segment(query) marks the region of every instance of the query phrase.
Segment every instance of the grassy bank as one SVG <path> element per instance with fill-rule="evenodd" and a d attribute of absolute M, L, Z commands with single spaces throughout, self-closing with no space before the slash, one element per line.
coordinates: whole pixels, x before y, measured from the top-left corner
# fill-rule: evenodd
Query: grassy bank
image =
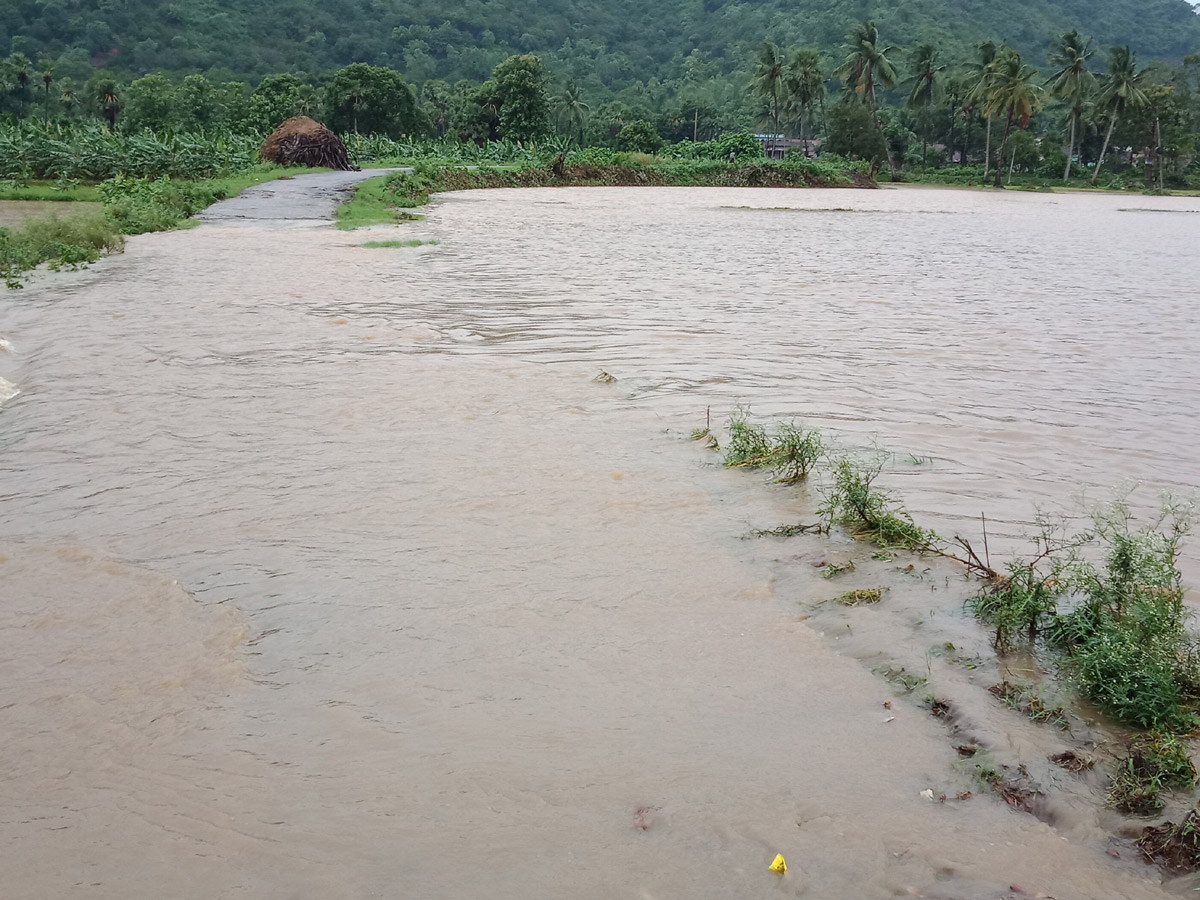
<path fill-rule="evenodd" d="M 0 228 L 0 276 L 8 289 L 20 288 L 25 274 L 44 263 L 53 270 L 79 268 L 123 247 L 125 236 L 181 227 L 196 213 L 222 199 L 234 196 L 249 187 L 275 179 L 324 170 L 298 167 L 286 168 L 271 164 L 259 164 L 239 172 L 209 179 L 141 178 L 119 175 L 99 184 L 67 185 L 39 182 L 4 187 L 0 199 L 51 199 L 69 201 L 102 201 L 102 213 L 71 213 L 71 203 L 63 202 L 65 215 L 28 223 L 16 229 Z"/>
<path fill-rule="evenodd" d="M 1185 189 L 1169 189 L 1161 192 L 1148 186 L 1144 180 L 1129 172 L 1102 176 L 1096 185 L 1091 185 L 1089 173 L 1063 182 L 1060 174 L 1017 173 L 1011 176 L 1006 172 L 1002 175 L 1001 186 L 1009 189 L 1042 192 L 1136 193 L 1156 195 L 1187 196 L 1200 196 L 1200 191 Z M 994 168 L 985 181 L 982 164 L 965 166 L 950 166 L 934 169 L 908 169 L 903 172 L 901 183 L 958 187 L 992 188 Z"/>
<path fill-rule="evenodd" d="M 84 184 L 41 180 L 37 181 L 0 183 L 0 200 L 22 201 L 79 202 L 97 202 L 101 200 L 97 183 Z"/>
<path fill-rule="evenodd" d="M 394 223 L 412 215 L 405 211 L 427 204 L 434 193 L 489 188 L 597 186 L 780 187 L 876 187 L 866 172 L 866 166 L 834 157 L 779 161 L 757 160 L 739 163 L 699 159 L 670 159 L 634 153 L 623 153 L 592 149 L 559 155 L 548 161 L 499 167 L 466 168 L 460 165 L 435 162 L 418 164 L 413 170 L 362 182 L 352 199 L 338 210 L 338 227 L 349 229 L 373 224 Z"/>

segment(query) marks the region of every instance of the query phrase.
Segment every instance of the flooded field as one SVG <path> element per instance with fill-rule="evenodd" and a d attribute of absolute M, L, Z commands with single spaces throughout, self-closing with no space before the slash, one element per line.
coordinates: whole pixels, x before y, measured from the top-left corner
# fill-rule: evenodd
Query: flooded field
<path fill-rule="evenodd" d="M 400 234 L 438 245 L 368 250 L 369 234 L 216 218 L 194 230 L 140 237 L 87 272 L 40 277 L 0 302 L 0 376 L 17 389 L 0 410 L 0 624 L 7 652 L 0 661 L 0 854 L 7 897 L 184 898 L 721 898 L 739 896 L 1010 898 L 1014 884 L 1031 897 L 1148 898 L 1188 894 L 1197 884 L 1144 865 L 1128 839 L 1141 825 L 1102 811 L 1103 772 L 1068 774 L 1045 759 L 1070 745 L 1100 753 L 1117 735 L 1083 707 L 1070 707 L 1071 733 L 1029 722 L 986 693 L 991 682 L 1036 668 L 1028 658 L 997 665 L 961 602 L 974 588 L 950 565 L 878 560 L 848 538 L 745 539 L 751 529 L 813 519 L 817 489 L 768 484 L 764 475 L 728 470 L 688 433 L 743 403 L 765 418 L 800 417 L 847 445 L 895 452 L 888 477 L 918 519 L 951 534 L 991 522 L 993 556 L 1017 546 L 1038 505 L 1077 511 L 1080 492 L 1101 500 L 1123 480 L 1188 493 L 1200 473 L 1195 266 L 1200 200 L 928 190 L 548 189 L 447 194 Z M 977 739 L 998 768 L 1024 766 L 1044 796 L 1026 813 L 986 793 L 954 744 Z M 881 604 L 832 611 L 833 594 L 877 584 L 890 588 Z M 953 701 L 953 727 L 931 716 L 920 700 L 930 691 Z M 857 570 L 832 581 L 812 564 L 853 559 Z M 790 865 L 783 878 L 766 870 L 777 851 Z"/>
<path fill-rule="evenodd" d="M 42 219 L 54 216 L 63 217 L 89 211 L 98 211 L 101 207 L 100 203 L 86 202 L 38 201 L 16 200 L 0 200 L 0 227 L 17 227 L 32 219 Z"/>

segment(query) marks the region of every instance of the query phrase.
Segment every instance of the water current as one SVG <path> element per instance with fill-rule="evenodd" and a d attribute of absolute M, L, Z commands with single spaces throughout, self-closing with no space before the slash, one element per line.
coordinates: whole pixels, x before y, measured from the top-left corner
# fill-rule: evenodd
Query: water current
<path fill-rule="evenodd" d="M 1142 864 L 1127 839 L 1135 826 L 1099 809 L 1103 775 L 1073 776 L 1044 763 L 1067 739 L 1006 710 L 983 690 L 998 669 L 960 603 L 971 588 L 951 566 L 879 562 L 847 538 L 744 539 L 749 530 L 812 518 L 816 495 L 725 468 L 687 433 L 743 402 L 765 418 L 801 417 L 851 446 L 895 451 L 888 478 L 920 521 L 974 536 L 981 511 L 991 523 L 994 555 L 1016 544 L 1038 505 L 1072 510 L 1129 480 L 1186 494 L 1200 473 L 1197 270 L 1200 200 L 942 190 L 549 189 L 445 194 L 416 222 L 375 234 L 339 232 L 323 224 L 337 176 L 306 177 L 257 190 L 194 230 L 139 237 L 86 272 L 43 276 L 0 300 L 0 377 L 13 386 L 0 412 L 0 895 L 9 898 L 703 898 L 741 896 L 1001 898 L 1016 884 L 1031 896 L 1153 899 L 1193 888 Z M 963 726 L 993 747 L 997 763 L 1027 766 L 1049 795 L 1037 816 L 1009 807 L 971 781 L 946 726 L 879 674 L 900 666 L 953 695 Z M 880 606 L 825 613 L 821 600 L 870 582 L 892 588 Z M 835 587 L 811 564 L 845 557 L 860 567 Z M 964 668 L 933 652 L 948 641 L 982 662 Z M 373 250 L 362 243 L 398 235 L 439 243 Z M 790 865 L 782 878 L 766 869 L 778 851 Z M 317 192 L 325 206 L 292 209 Z"/>

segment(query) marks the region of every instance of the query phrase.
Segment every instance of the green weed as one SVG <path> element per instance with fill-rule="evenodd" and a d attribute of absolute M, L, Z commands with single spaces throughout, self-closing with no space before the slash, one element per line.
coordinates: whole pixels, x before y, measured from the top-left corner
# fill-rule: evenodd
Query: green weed
<path fill-rule="evenodd" d="M 1152 815 L 1162 809 L 1165 804 L 1161 797 L 1162 791 L 1172 789 L 1191 790 L 1196 784 L 1197 772 L 1187 747 L 1178 737 L 1162 732 L 1153 732 L 1135 739 L 1128 747 L 1128 754 L 1118 762 L 1107 797 L 1108 804 L 1127 814 L 1146 816 Z"/>
<path fill-rule="evenodd" d="M 359 246 L 366 248 L 410 248 L 422 246 L 438 245 L 440 241 L 434 240 L 427 240 L 411 239 L 409 240 L 390 240 L 368 241 Z"/>
<path fill-rule="evenodd" d="M 835 597 L 834 601 L 846 606 L 855 606 L 867 604 L 874 604 L 880 602 L 883 594 L 888 588 L 881 588 L 859 589 L 847 591 Z"/>
<path fill-rule="evenodd" d="M 911 693 L 919 687 L 925 686 L 928 682 L 927 678 L 908 673 L 904 667 L 897 669 L 889 665 L 884 665 L 872 670 L 873 674 L 880 675 L 888 682 L 906 693 Z"/>
<path fill-rule="evenodd" d="M 996 696 L 1008 707 L 1027 716 L 1035 722 L 1053 724 L 1069 731 L 1069 723 L 1064 709 L 1057 705 L 1051 706 L 1046 702 L 1043 694 L 1034 690 L 1033 686 L 1016 684 L 1003 681 L 990 687 L 989 692 Z"/>
<path fill-rule="evenodd" d="M 848 572 L 855 570 L 854 562 L 851 560 L 841 564 L 837 563 L 829 563 L 822 568 L 822 576 L 826 579 L 831 579 Z"/>

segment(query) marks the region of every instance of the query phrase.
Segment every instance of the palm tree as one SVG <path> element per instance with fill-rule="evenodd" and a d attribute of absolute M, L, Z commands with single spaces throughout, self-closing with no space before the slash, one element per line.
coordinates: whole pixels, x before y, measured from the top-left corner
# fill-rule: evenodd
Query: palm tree
<path fill-rule="evenodd" d="M 118 88 L 114 79 L 108 76 L 103 76 L 93 83 L 92 99 L 99 113 L 108 121 L 110 128 L 115 126 L 116 119 L 120 109 L 120 100 L 117 92 Z"/>
<path fill-rule="evenodd" d="M 580 90 L 574 81 L 568 81 L 564 91 L 559 100 L 559 112 L 561 119 L 565 119 L 569 133 L 577 134 L 580 148 L 584 143 L 584 131 L 591 107 L 583 101 Z"/>
<path fill-rule="evenodd" d="M 1075 148 L 1076 137 L 1080 127 L 1084 106 L 1094 87 L 1096 77 L 1087 69 L 1087 61 L 1094 51 L 1091 38 L 1083 39 L 1076 30 L 1061 34 L 1049 54 L 1050 63 L 1061 68 L 1047 80 L 1052 95 L 1068 102 L 1070 106 L 1069 143 L 1063 177 L 1064 183 L 1069 180 Z"/>
<path fill-rule="evenodd" d="M 786 62 L 783 50 L 769 40 L 764 40 L 760 48 L 757 64 L 752 80 L 752 88 L 767 104 L 767 112 L 774 125 L 774 134 L 779 134 L 782 98 L 786 73 Z"/>
<path fill-rule="evenodd" d="M 976 47 L 977 55 L 976 60 L 967 65 L 969 82 L 971 86 L 967 99 L 971 105 L 982 104 L 986 107 L 986 98 L 990 76 L 997 57 L 1001 50 L 994 41 L 980 42 Z M 986 129 L 983 183 L 987 181 L 990 163 L 990 152 L 992 121 L 992 115 L 986 114 Z"/>
<path fill-rule="evenodd" d="M 825 81 L 820 70 L 819 55 L 815 49 L 800 49 L 794 54 L 787 71 L 785 82 L 788 108 L 796 114 L 799 126 L 799 134 L 804 147 L 805 156 L 808 156 L 808 146 L 804 139 L 804 121 L 806 116 L 811 123 L 814 119 L 814 103 L 823 102 L 825 91 Z"/>
<path fill-rule="evenodd" d="M 11 90 L 17 106 L 17 116 L 27 115 L 26 105 L 33 102 L 30 89 L 30 71 L 32 64 L 28 57 L 18 52 L 11 55 L 8 59 L 7 66 L 9 70 L 8 79 L 11 83 Z"/>
<path fill-rule="evenodd" d="M 912 90 L 907 103 L 910 108 L 920 109 L 922 114 L 923 143 L 922 168 L 926 166 L 930 118 L 930 107 L 939 95 L 941 87 L 940 75 L 945 69 L 945 65 L 937 65 L 937 51 L 931 44 L 925 43 L 914 49 L 910 66 Z"/>
<path fill-rule="evenodd" d="M 998 155 L 994 181 L 994 187 L 1000 187 L 1005 147 L 1014 119 L 1018 120 L 1020 127 L 1025 129 L 1034 111 L 1042 107 L 1042 87 L 1034 82 L 1038 74 L 1035 68 L 1024 63 L 1018 51 L 1010 49 L 1000 54 L 994 61 L 989 79 L 985 103 L 985 114 L 992 116 L 1005 113 L 1005 126 Z"/>
<path fill-rule="evenodd" d="M 44 97 L 43 104 L 44 120 L 48 125 L 50 116 L 50 86 L 53 80 L 53 64 L 51 60 L 47 59 L 43 59 L 41 63 L 42 73 L 42 79 L 44 86 Z"/>
<path fill-rule="evenodd" d="M 1109 48 L 1108 73 L 1104 76 L 1099 101 L 1101 105 L 1108 107 L 1109 123 L 1099 159 L 1090 182 L 1095 184 L 1105 157 L 1113 131 L 1120 115 L 1127 107 L 1136 108 L 1146 104 L 1147 98 L 1142 88 L 1144 73 L 1136 70 L 1136 54 L 1127 46 Z"/>
<path fill-rule="evenodd" d="M 77 102 L 77 97 L 74 84 L 70 78 L 63 78 L 58 81 L 58 86 L 59 100 L 69 119 Z"/>
<path fill-rule="evenodd" d="M 897 178 L 890 147 L 884 135 L 876 100 L 876 87 L 886 90 L 894 87 L 898 80 L 898 74 L 889 56 L 899 53 L 897 48 L 891 46 L 880 49 L 878 32 L 874 22 L 868 21 L 852 25 L 846 37 L 846 59 L 834 74 L 842 80 L 847 89 L 862 97 L 870 107 L 875 125 L 884 147 L 892 180 Z"/>
<path fill-rule="evenodd" d="M 311 116 L 316 113 L 320 105 L 321 98 L 317 88 L 310 84 L 302 84 L 299 88 L 297 94 L 296 110 L 297 114 L 305 116 Z"/>

